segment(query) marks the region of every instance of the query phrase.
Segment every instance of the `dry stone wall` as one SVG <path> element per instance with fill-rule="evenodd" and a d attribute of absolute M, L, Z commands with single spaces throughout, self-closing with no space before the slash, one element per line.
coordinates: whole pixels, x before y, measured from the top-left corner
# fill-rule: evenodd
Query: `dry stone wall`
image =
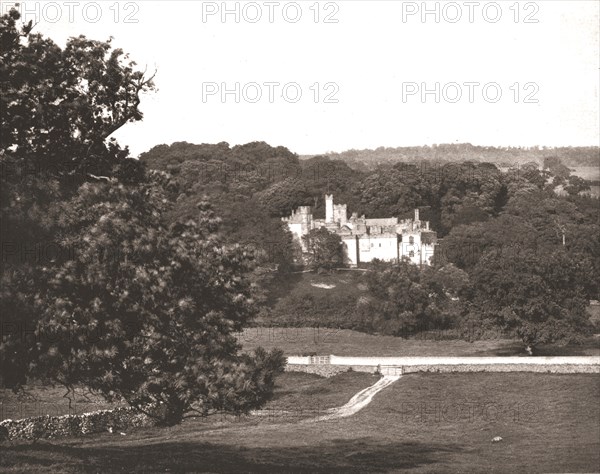
<path fill-rule="evenodd" d="M 600 366 L 596 365 L 555 364 L 542 365 L 536 364 L 521 364 L 517 365 L 509 364 L 497 364 L 489 365 L 475 364 L 471 365 L 467 364 L 461 365 L 423 365 L 405 366 L 403 372 L 405 374 L 409 373 L 428 372 L 440 373 L 463 372 L 524 372 L 564 374 L 583 373 L 600 373 Z"/>
<path fill-rule="evenodd" d="M 537 357 L 533 358 L 489 357 L 451 357 L 447 358 L 433 357 L 418 357 L 404 358 L 382 357 L 341 357 L 330 355 L 325 363 L 318 357 L 318 363 L 307 357 L 289 357 L 286 370 L 312 373 L 328 377 L 350 370 L 372 373 L 376 370 L 386 374 L 410 373 L 425 372 L 443 373 L 458 372 L 523 372 L 546 373 L 600 373 L 600 358 L 596 356 L 574 357 Z"/>
<path fill-rule="evenodd" d="M 288 364 L 285 369 L 286 371 L 295 372 L 302 372 L 319 375 L 328 378 L 351 370 L 359 372 L 375 373 L 378 367 L 370 366 L 345 366 L 337 365 L 315 364 Z"/>
<path fill-rule="evenodd" d="M 8 439 L 48 439 L 69 436 L 77 436 L 94 433 L 109 432 L 121 432 L 134 427 L 154 426 L 156 420 L 129 407 L 122 407 L 111 410 L 100 410 L 78 415 L 42 416 L 17 420 L 5 420 L 0 423 L 0 432 L 4 428 L 8 434 Z"/>

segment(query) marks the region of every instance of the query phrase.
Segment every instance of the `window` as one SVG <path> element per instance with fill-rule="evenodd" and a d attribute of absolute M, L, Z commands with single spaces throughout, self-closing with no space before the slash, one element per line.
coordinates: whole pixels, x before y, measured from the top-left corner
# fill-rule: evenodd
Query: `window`
<path fill-rule="evenodd" d="M 411 236 L 409 238 L 409 244 L 412 245 L 414 244 L 414 238 L 415 237 Z"/>
<path fill-rule="evenodd" d="M 411 250 L 409 253 L 409 257 L 414 257 L 414 251 Z"/>

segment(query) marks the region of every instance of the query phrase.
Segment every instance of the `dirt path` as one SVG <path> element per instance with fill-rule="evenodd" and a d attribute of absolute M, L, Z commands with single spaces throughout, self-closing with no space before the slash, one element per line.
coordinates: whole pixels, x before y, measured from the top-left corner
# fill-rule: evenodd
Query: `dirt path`
<path fill-rule="evenodd" d="M 344 405 L 340 407 L 329 409 L 328 414 L 307 420 L 304 420 L 303 423 L 324 421 L 351 416 L 359 411 L 369 404 L 375 394 L 387 387 L 400 378 L 402 376 L 396 375 L 385 375 L 375 384 L 362 390 L 356 394 Z"/>

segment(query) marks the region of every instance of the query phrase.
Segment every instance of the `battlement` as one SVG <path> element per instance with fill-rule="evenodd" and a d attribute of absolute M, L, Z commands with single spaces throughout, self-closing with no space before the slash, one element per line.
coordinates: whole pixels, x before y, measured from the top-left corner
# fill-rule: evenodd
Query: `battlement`
<path fill-rule="evenodd" d="M 420 220 L 419 209 L 415 209 L 414 219 L 404 219 L 400 220 L 396 217 L 367 219 L 364 214 L 359 217 L 357 212 L 353 212 L 348 220 L 347 204 L 334 204 L 333 194 L 325 194 L 325 219 L 313 219 L 311 206 L 299 206 L 289 217 L 281 219 L 287 223 L 290 230 L 299 241 L 304 251 L 307 251 L 302 237 L 306 235 L 313 229 L 324 228 L 340 236 L 348 254 L 349 262 L 354 265 L 376 259 L 391 261 L 399 261 L 403 258 L 407 258 L 415 264 L 430 264 L 437 241 L 437 233 L 429 229 L 429 222 Z"/>
<path fill-rule="evenodd" d="M 287 217 L 282 217 L 282 222 L 293 223 L 305 223 L 308 221 L 312 221 L 312 210 L 311 206 L 299 206 L 296 210 L 292 210 L 291 216 Z"/>

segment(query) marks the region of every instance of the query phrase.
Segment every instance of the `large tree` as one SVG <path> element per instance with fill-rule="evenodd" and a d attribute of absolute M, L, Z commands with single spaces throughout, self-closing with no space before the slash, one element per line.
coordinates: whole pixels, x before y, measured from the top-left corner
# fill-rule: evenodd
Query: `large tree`
<path fill-rule="evenodd" d="M 302 237 L 306 243 L 307 251 L 307 261 L 308 267 L 312 270 L 331 270 L 344 265 L 344 251 L 343 244 L 339 235 L 328 231 L 326 228 L 321 228 L 317 229 L 312 229 L 307 235 Z"/>
<path fill-rule="evenodd" d="M 268 397 L 273 387 L 274 377 L 284 364 L 280 354 L 237 355 L 239 348 L 234 335 L 257 313 L 249 281 L 243 275 L 251 269 L 252 257 L 242 246 L 225 246 L 216 235 L 219 220 L 206 202 L 199 203 L 197 220 L 174 225 L 169 230 L 161 227 L 152 194 L 152 186 L 128 188 L 117 184 L 92 184 L 83 186 L 78 196 L 64 205 L 65 228 L 77 230 L 66 237 L 76 249 L 76 258 L 43 274 L 45 284 L 39 291 L 37 311 L 42 315 L 35 328 L 41 335 L 33 359 L 39 366 L 38 376 L 58 381 L 67 386 L 82 383 L 108 397 L 115 393 L 136 408 L 161 407 L 161 421 L 168 424 L 178 423 L 186 414 L 204 414 L 217 409 L 244 411 L 259 407 Z"/>
<path fill-rule="evenodd" d="M 556 342 L 566 343 L 580 341 L 589 328 L 589 318 L 585 310 L 588 300 L 585 291 L 586 282 L 594 278 L 592 266 L 589 261 L 577 255 L 572 255 L 562 249 L 536 252 L 534 249 L 511 246 L 493 250 L 484 255 L 473 270 L 471 278 L 475 292 L 475 306 L 482 315 L 490 319 L 495 319 L 498 324 L 522 340 L 531 354 L 536 345 L 545 343 Z"/>
<path fill-rule="evenodd" d="M 19 13 L 13 10 L 0 18 L 2 93 L 1 165 L 12 172 L 2 174 L 2 248 L 17 248 L 11 260 L 3 258 L 0 306 L 4 331 L 0 343 L 0 371 L 5 385 L 16 388 L 32 377 L 72 387 L 82 384 L 109 398 L 122 398 L 131 405 L 159 417 L 163 424 L 174 424 L 190 413 L 204 414 L 217 409 L 244 411 L 260 406 L 272 393 L 274 378 L 285 363 L 280 352 L 241 354 L 234 335 L 256 312 L 253 292 L 245 274 L 252 268 L 252 250 L 222 242 L 217 233 L 219 220 L 207 202 L 200 202 L 193 220 L 164 225 L 174 191 L 169 174 L 148 172 L 109 136 L 118 128 L 142 117 L 138 108 L 141 92 L 152 89 L 152 82 L 108 42 L 97 42 L 81 37 L 69 39 L 64 50 L 41 36 L 17 27 Z M 48 250 L 49 244 L 55 244 L 57 252 L 31 258 L 31 249 Z M 17 244 L 27 245 L 24 252 Z"/>
<path fill-rule="evenodd" d="M 404 260 L 398 263 L 392 264 L 378 261 L 374 262 L 372 271 L 366 274 L 366 279 L 368 290 L 368 297 L 360 302 L 358 309 L 364 320 L 370 318 L 370 329 L 387 334 L 399 336 L 409 336 L 421 331 L 434 328 L 441 322 L 442 308 L 448 299 L 444 291 L 444 286 L 433 279 L 429 271 Z"/>
<path fill-rule="evenodd" d="M 95 41 L 82 36 L 69 39 L 64 49 L 40 34 L 32 34 L 30 26 L 18 28 L 19 14 L 14 8 L 0 18 L 0 76 L 2 80 L 2 112 L 0 122 L 0 148 L 22 159 L 26 158 L 28 167 L 37 166 L 50 175 L 64 176 L 77 173 L 83 181 L 91 174 L 109 173 L 123 156 L 115 142 L 106 142 L 114 132 L 129 122 L 141 120 L 142 114 L 138 107 L 143 93 L 154 89 L 153 78 L 136 69 L 134 64 L 122 50 L 112 48 L 111 41 Z"/>

